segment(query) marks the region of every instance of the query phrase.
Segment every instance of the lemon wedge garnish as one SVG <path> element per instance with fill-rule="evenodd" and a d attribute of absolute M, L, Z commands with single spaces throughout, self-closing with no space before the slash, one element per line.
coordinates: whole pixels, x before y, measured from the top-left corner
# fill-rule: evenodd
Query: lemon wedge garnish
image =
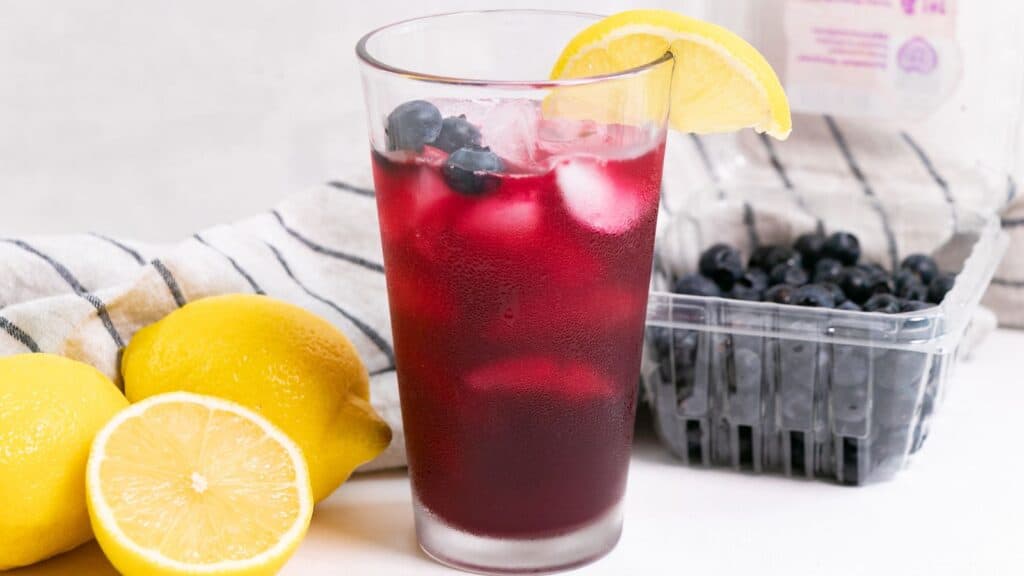
<path fill-rule="evenodd" d="M 720 26 L 665 10 L 631 10 L 608 17 L 586 28 L 569 42 L 554 66 L 551 75 L 552 79 L 569 79 L 616 73 L 638 67 L 656 60 L 667 52 L 672 52 L 675 67 L 671 79 L 670 126 L 676 130 L 701 134 L 728 132 L 750 127 L 779 139 L 788 137 L 792 126 L 788 100 L 775 72 L 757 49 L 734 33 Z M 586 97 L 578 96 L 585 90 L 577 88 L 572 101 L 553 98 L 545 104 L 547 112 L 563 113 L 574 104 L 591 107 L 597 102 L 605 102 L 608 107 L 621 105 L 623 86 L 611 81 L 603 96 L 596 95 L 601 85 L 588 86 Z M 657 107 L 649 104 L 646 113 L 650 117 L 658 113 Z M 604 118 L 613 117 L 612 113 L 595 114 Z"/>

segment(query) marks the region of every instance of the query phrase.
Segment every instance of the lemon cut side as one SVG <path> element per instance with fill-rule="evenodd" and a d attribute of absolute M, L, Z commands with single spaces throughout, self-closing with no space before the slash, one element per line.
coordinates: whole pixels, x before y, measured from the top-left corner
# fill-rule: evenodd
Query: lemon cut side
<path fill-rule="evenodd" d="M 274 575 L 292 555 L 308 529 L 314 505 L 308 471 L 299 447 L 264 418 L 232 402 L 188 393 L 172 393 L 149 398 L 122 411 L 95 437 L 87 467 L 86 486 L 90 517 L 99 544 L 114 566 L 125 575 Z"/>

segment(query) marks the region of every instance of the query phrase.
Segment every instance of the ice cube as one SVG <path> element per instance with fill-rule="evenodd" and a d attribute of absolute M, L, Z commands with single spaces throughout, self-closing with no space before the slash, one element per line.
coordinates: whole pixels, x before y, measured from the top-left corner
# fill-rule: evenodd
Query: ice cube
<path fill-rule="evenodd" d="M 475 392 L 482 393 L 504 392 L 513 395 L 524 395 L 528 397 L 538 395 L 557 397 L 572 401 L 610 397 L 614 388 L 609 380 L 592 366 L 580 361 L 545 357 L 523 357 L 500 360 L 476 369 L 466 376 L 465 381 L 468 387 Z"/>
<path fill-rule="evenodd" d="M 504 159 L 513 169 L 530 171 L 536 164 L 537 156 L 537 129 L 539 118 L 539 108 L 536 102 L 528 100 L 496 100 L 483 118 L 480 126 L 482 134 L 482 144 Z"/>
<path fill-rule="evenodd" d="M 535 233 L 541 221 L 542 214 L 541 207 L 532 199 L 524 199 L 509 198 L 497 195 L 479 201 L 467 211 L 459 224 L 461 235 L 466 238 L 470 238 L 475 242 L 485 242 L 497 245 L 510 246 L 515 244 L 536 243 Z"/>
<path fill-rule="evenodd" d="M 643 206 L 638 193 L 633 190 L 621 190 L 607 174 L 606 163 L 598 159 L 579 157 L 569 160 L 563 160 L 556 168 L 556 180 L 568 210 L 582 225 L 609 234 L 620 234 L 630 229 L 635 221 L 640 217 Z"/>

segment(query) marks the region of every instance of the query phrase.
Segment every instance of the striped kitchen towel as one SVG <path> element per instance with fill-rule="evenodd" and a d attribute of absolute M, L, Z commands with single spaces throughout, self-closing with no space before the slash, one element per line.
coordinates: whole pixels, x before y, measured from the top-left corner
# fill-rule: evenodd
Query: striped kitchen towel
<path fill-rule="evenodd" d="M 101 235 L 0 239 L 0 355 L 44 351 L 90 363 L 118 382 L 120 352 L 136 331 L 193 300 L 224 293 L 251 293 L 264 294 L 297 304 L 331 321 L 353 341 L 371 375 L 371 402 L 395 432 L 392 446 L 366 468 L 386 468 L 404 464 L 404 445 L 374 195 L 372 188 L 335 182 L 292 197 L 270 212 L 233 225 L 212 228 L 175 245 L 161 246 L 136 243 Z"/>
<path fill-rule="evenodd" d="M 659 222 L 662 258 L 677 273 L 695 269 L 700 251 L 715 242 L 730 242 L 746 252 L 761 243 L 784 243 L 807 231 L 846 229 L 859 235 L 866 259 L 894 268 L 906 255 L 918 252 L 935 254 L 941 265 L 955 269 L 979 224 L 979 215 L 1003 213 L 1003 226 L 1011 235 L 1011 245 L 984 300 L 996 312 L 1002 326 L 1024 328 L 1024 197 L 1018 196 L 1012 175 L 982 175 L 947 151 L 932 150 L 924 136 L 908 132 L 886 133 L 871 129 L 865 123 L 817 115 L 795 115 L 791 139 L 781 143 L 749 131 L 723 136 L 672 135 L 666 155 L 662 217 Z"/>

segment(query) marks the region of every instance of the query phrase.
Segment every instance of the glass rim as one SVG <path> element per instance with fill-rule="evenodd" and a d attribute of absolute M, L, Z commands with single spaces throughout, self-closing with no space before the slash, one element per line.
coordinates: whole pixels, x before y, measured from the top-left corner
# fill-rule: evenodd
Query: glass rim
<path fill-rule="evenodd" d="M 668 51 L 652 61 L 624 70 L 611 73 L 567 79 L 487 79 L 440 75 L 406 69 L 388 64 L 374 57 L 367 48 L 368 42 L 379 34 L 401 27 L 448 17 L 470 15 L 481 15 L 498 16 L 504 14 L 515 14 L 519 15 L 532 14 L 540 16 L 548 15 L 585 17 L 597 20 L 605 17 L 601 15 L 578 11 L 531 9 L 490 9 L 486 10 L 470 10 L 447 12 L 411 18 L 391 23 L 372 30 L 360 38 L 356 45 L 356 54 L 360 61 L 371 68 L 413 80 L 440 84 L 508 88 L 541 89 L 592 84 L 604 81 L 632 77 L 673 59 L 672 53 Z"/>

